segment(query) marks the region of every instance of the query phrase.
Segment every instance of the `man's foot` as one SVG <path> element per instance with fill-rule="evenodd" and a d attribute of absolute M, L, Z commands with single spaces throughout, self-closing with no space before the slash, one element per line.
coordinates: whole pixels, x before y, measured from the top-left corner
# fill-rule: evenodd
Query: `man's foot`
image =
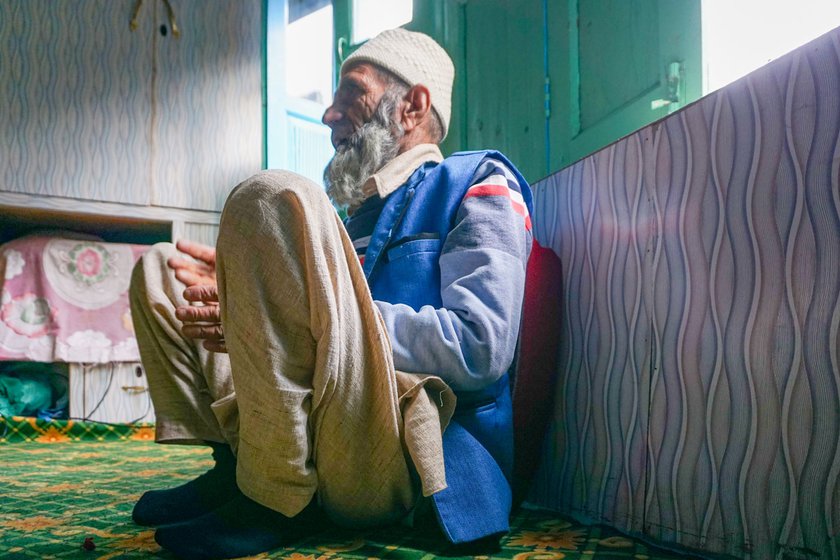
<path fill-rule="evenodd" d="M 215 443 L 211 445 L 216 463 L 212 469 L 186 484 L 171 489 L 149 491 L 143 494 L 133 509 L 132 517 L 135 523 L 146 526 L 158 526 L 181 522 L 201 516 L 224 504 L 240 494 L 236 482 L 236 460 L 229 446 Z"/>
<path fill-rule="evenodd" d="M 267 551 L 287 544 L 311 533 L 319 527 L 319 515 L 316 507 L 312 504 L 294 518 L 289 518 L 241 495 L 204 516 L 185 522 L 156 529 L 155 539 L 161 546 L 184 560 L 204 560 L 242 557 Z"/>

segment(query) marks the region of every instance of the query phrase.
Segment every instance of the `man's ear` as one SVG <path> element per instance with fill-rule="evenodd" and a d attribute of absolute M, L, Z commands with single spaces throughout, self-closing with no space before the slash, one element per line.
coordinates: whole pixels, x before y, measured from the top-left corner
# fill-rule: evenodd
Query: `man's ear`
<path fill-rule="evenodd" d="M 421 84 L 419 84 L 410 88 L 404 97 L 405 104 L 401 113 L 402 126 L 407 133 L 420 126 L 433 116 L 430 111 L 431 107 L 431 102 L 430 93 L 427 87 Z"/>

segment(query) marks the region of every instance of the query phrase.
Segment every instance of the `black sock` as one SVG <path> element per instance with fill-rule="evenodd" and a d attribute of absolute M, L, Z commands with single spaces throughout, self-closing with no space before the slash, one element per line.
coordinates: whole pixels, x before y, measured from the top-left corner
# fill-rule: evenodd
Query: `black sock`
<path fill-rule="evenodd" d="M 155 534 L 155 540 L 164 548 L 185 560 L 204 560 L 242 557 L 274 549 L 311 534 L 320 527 L 323 519 L 316 507 L 312 504 L 294 518 L 289 518 L 242 495 L 204 516 L 181 523 L 159 528 Z"/>
<path fill-rule="evenodd" d="M 198 517 L 216 508 L 239 495 L 236 483 L 236 460 L 229 446 L 223 444 L 211 443 L 215 465 L 207 472 L 195 479 L 180 486 L 169 489 L 149 491 L 143 494 L 135 506 L 132 515 L 135 523 L 147 526 L 156 526 L 176 523 Z"/>
<path fill-rule="evenodd" d="M 491 535 L 472 541 L 456 544 L 452 544 L 438 555 L 448 557 L 479 556 L 490 556 L 498 553 L 501 549 L 500 541 L 502 534 Z"/>

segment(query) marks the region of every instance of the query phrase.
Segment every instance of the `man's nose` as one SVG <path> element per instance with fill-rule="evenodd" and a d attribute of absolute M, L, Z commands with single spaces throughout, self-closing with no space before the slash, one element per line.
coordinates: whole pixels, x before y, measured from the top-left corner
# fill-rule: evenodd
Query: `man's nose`
<path fill-rule="evenodd" d="M 325 111 L 322 117 L 322 123 L 328 126 L 340 120 L 343 116 L 341 112 L 334 107 L 334 105 L 330 105 Z"/>

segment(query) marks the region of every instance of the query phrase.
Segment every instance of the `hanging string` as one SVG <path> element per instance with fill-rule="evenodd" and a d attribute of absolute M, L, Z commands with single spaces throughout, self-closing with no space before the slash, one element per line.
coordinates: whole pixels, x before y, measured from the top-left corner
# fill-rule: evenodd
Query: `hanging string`
<path fill-rule="evenodd" d="M 129 25 L 131 31 L 135 31 L 138 26 L 138 19 L 139 13 L 143 3 L 143 0 L 136 0 Z"/>
<path fill-rule="evenodd" d="M 180 30 L 177 25 L 174 11 L 171 5 L 170 0 L 163 0 L 165 7 L 166 7 L 171 29 L 173 34 L 176 38 L 180 37 Z"/>

